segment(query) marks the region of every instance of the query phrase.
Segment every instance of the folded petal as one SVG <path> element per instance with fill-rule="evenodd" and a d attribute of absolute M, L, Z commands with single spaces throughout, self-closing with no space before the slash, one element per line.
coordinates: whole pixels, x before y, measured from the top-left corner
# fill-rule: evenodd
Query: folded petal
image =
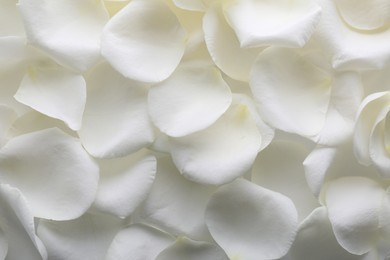
<path fill-rule="evenodd" d="M 179 66 L 172 76 L 166 80 L 151 87 L 148 96 L 148 106 L 151 117 L 156 126 L 163 132 L 170 136 L 176 137 L 183 136 L 205 129 L 212 124 L 227 110 L 231 103 L 232 99 L 231 93 L 229 87 L 222 78 L 218 69 L 213 66 L 202 64 L 187 63 Z"/>
<path fill-rule="evenodd" d="M 262 117 L 267 123 L 274 127 L 284 131 L 298 134 L 303 136 L 312 137 L 320 132 L 324 125 L 330 98 L 332 79 L 330 75 L 293 51 L 294 50 L 270 47 L 263 51 L 259 56 L 252 70 L 250 84 L 255 99 L 259 106 L 259 110 Z"/>
<path fill-rule="evenodd" d="M 35 230 L 34 217 L 28 207 L 28 203 L 22 193 L 17 189 L 5 184 L 0 184 L 0 228 L 2 231 L 0 236 L 3 241 L 2 245 L 0 247 L 4 249 L 4 239 L 7 239 L 8 250 L 6 259 L 13 260 L 25 259 L 38 260 L 42 260 L 47 259 L 47 255 L 46 250 L 40 240 L 35 234 Z M 3 254 L 5 250 L 0 250 Z"/>
<path fill-rule="evenodd" d="M 240 47 L 254 47 L 272 45 L 286 47 L 301 47 L 305 45 L 313 33 L 320 18 L 321 12 L 321 8 L 311 1 L 297 1 L 291 2 L 286 0 L 282 1 L 268 1 L 246 0 L 230 1 L 223 5 L 225 17 L 235 32 L 240 42 Z"/>
<path fill-rule="evenodd" d="M 155 181 L 149 195 L 140 208 L 138 214 L 141 222 L 149 223 L 155 226 L 160 227 L 168 231 L 172 234 L 180 236 L 184 235 L 196 240 L 210 240 L 210 235 L 204 221 L 204 214 L 207 203 L 216 187 L 203 185 L 190 181 L 181 176 L 179 172 L 168 156 L 158 157 L 158 169 Z"/>
<path fill-rule="evenodd" d="M 215 63 L 224 73 L 237 80 L 248 81 L 251 68 L 258 54 L 263 48 L 242 49 L 238 40 L 234 32 L 225 19 L 223 15 L 223 11 L 221 5 L 217 4 L 213 4 L 208 10 L 204 16 L 203 21 L 203 27 L 206 45 L 211 57 Z"/>
<path fill-rule="evenodd" d="M 28 72 L 24 77 L 19 88 L 14 97 L 20 102 L 48 116 L 62 120 L 73 130 L 78 130 L 81 126 L 82 117 L 86 100 L 86 84 L 83 76 L 53 64 L 53 65 L 30 66 Z"/>
<path fill-rule="evenodd" d="M 176 242 L 172 245 L 163 250 L 157 257 L 156 260 L 168 260 L 177 259 L 196 260 L 200 259 L 205 260 L 227 260 L 229 259 L 226 255 L 224 251 L 216 245 L 205 242 L 196 241 L 188 239 L 184 237 L 176 240 Z"/>
<path fill-rule="evenodd" d="M 291 200 L 279 193 L 263 188 L 243 179 L 238 179 L 230 184 L 220 187 L 210 200 L 206 210 L 205 219 L 211 234 L 215 240 L 225 251 L 231 259 L 248 259 L 246 260 L 273 259 L 279 258 L 287 253 L 294 239 L 297 227 L 297 212 L 294 205 Z"/>
<path fill-rule="evenodd" d="M 55 128 L 51 128 L 19 136 L 12 139 L 0 150 L 0 177 L 3 183 L 7 183 L 18 188 L 24 194 L 34 216 L 42 218 L 60 220 L 66 220 L 76 218 L 83 214 L 91 205 L 95 197 L 97 189 L 99 174 L 99 168 L 82 147 L 78 140 L 70 136 Z"/>
<path fill-rule="evenodd" d="M 105 9 L 102 1 L 86 0 L 87 1 L 70 0 L 72 1 L 64 0 L 53 1 L 47 0 L 21 0 L 19 3 L 19 8 L 22 15 L 29 43 L 30 43 L 47 53 L 60 64 L 78 70 L 85 70 L 89 68 L 98 61 L 100 54 L 100 35 L 103 27 L 108 20 L 108 15 Z"/>
<path fill-rule="evenodd" d="M 171 155 L 175 164 L 181 173 L 187 178 L 193 181 L 206 184 L 220 185 L 231 181 L 247 172 L 253 163 L 261 147 L 261 134 L 247 104 L 233 100 L 231 107 L 227 110 L 223 116 L 212 125 L 206 129 L 193 134 L 177 138 L 170 138 Z"/>
<path fill-rule="evenodd" d="M 121 218 L 128 217 L 147 196 L 152 186 L 156 172 L 156 160 L 154 156 L 143 150 L 122 158 L 99 161 L 100 175 L 99 186 L 93 208 L 99 211 L 109 213 Z"/>
<path fill-rule="evenodd" d="M 79 134 L 82 143 L 88 152 L 95 157 L 104 158 L 110 158 L 123 156 L 136 151 L 152 143 L 154 138 L 153 127 L 147 111 L 147 87 L 142 84 L 126 79 L 113 69 L 106 62 L 98 66 L 92 71 L 87 80 L 87 100 L 81 128 Z"/>
<path fill-rule="evenodd" d="M 116 235 L 109 248 L 106 255 L 106 260 L 125 260 L 129 259 L 129 256 L 133 256 L 143 260 L 155 260 L 158 254 L 164 249 L 174 243 L 175 239 L 170 235 L 164 232 L 149 226 L 141 224 L 134 224 L 122 230 Z"/>
<path fill-rule="evenodd" d="M 63 259 L 72 260 L 89 259 L 104 260 L 104 256 L 111 242 L 117 233 L 124 225 L 123 221 L 116 218 L 104 215 L 94 215 L 87 213 L 77 219 L 68 221 L 59 221 L 41 220 L 38 226 L 37 233 L 46 246 L 49 259 Z"/>
<path fill-rule="evenodd" d="M 102 55 L 110 62 L 113 67 L 126 77 L 140 81 L 149 82 L 159 82 L 169 77 L 178 65 L 183 55 L 185 47 L 186 33 L 171 10 L 161 1 L 155 1 L 133 0 L 109 21 L 103 31 L 102 36 Z"/>

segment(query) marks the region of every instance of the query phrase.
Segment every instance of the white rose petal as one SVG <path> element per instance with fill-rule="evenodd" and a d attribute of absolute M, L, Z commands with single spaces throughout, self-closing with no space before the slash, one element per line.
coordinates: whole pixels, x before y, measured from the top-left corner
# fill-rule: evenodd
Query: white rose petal
<path fill-rule="evenodd" d="M 0 259 L 3 260 L 4 260 L 8 252 L 8 245 L 7 238 L 6 238 L 4 233 L 1 229 L 0 227 Z"/>
<path fill-rule="evenodd" d="M 15 0 L 3 0 L 1 1 L 0 2 L 0 37 L 9 36 L 24 36 L 25 32 L 24 31 L 24 27 L 22 21 L 21 16 L 17 8 L 17 1 Z"/>
<path fill-rule="evenodd" d="M 186 10 L 197 11 L 203 11 L 207 10 L 208 6 L 215 0 L 173 0 L 173 3 L 178 7 Z"/>
<path fill-rule="evenodd" d="M 223 186 L 213 195 L 207 207 L 205 218 L 206 222 L 211 234 L 215 240 L 225 251 L 231 259 L 237 258 L 250 260 L 269 259 L 279 258 L 286 254 L 290 247 L 294 239 L 297 226 L 297 212 L 291 200 L 280 194 L 266 189 L 249 182 L 245 180 L 239 179 L 230 184 Z"/>
<path fill-rule="evenodd" d="M 162 1 L 154 0 L 149 1 L 139 0 L 133 0 L 111 19 L 103 30 L 102 39 L 102 55 L 110 62 L 113 67 L 126 77 L 136 80 L 147 82 L 159 82 L 169 77 L 172 73 L 179 63 L 183 55 L 185 47 L 186 33 L 181 26 L 176 17 Z"/>
<path fill-rule="evenodd" d="M 83 148 L 78 140 L 67 135 L 58 129 L 52 128 L 19 136 L 12 139 L 0 150 L 0 176 L 3 183 L 7 183 L 18 188 L 24 194 L 34 216 L 43 218 L 59 220 L 66 220 L 76 218 L 83 214 L 91 205 L 94 199 L 96 194 L 99 176 L 99 170 L 97 165 L 89 156 Z"/>

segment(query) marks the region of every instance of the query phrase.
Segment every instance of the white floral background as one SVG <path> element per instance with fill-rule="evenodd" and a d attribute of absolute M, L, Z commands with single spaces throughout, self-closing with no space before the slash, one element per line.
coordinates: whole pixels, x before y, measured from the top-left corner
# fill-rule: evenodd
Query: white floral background
<path fill-rule="evenodd" d="M 15 260 L 154 260 L 390 260 L 390 43 L 390 0 L 32 0 L 0 0 L 0 259 Z"/>

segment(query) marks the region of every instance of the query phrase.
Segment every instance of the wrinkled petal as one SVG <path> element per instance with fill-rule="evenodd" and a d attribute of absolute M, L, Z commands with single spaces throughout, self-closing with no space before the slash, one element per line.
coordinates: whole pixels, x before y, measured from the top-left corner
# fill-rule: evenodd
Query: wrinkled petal
<path fill-rule="evenodd" d="M 83 117 L 82 126 L 79 132 L 80 139 L 87 151 L 95 157 L 104 158 L 109 158 L 123 156 L 136 151 L 152 143 L 154 137 L 153 128 L 147 112 L 147 93 L 148 89 L 144 85 L 134 82 L 123 77 L 106 63 L 98 66 L 89 76 L 87 83 L 87 101 Z"/>
<path fill-rule="evenodd" d="M 155 1 L 133 0 L 108 22 L 102 33 L 102 55 L 110 62 L 113 67 L 126 77 L 137 80 L 147 82 L 159 82 L 169 77 L 180 62 L 185 48 L 185 44 L 186 34 L 176 17 L 162 1 Z"/>
<path fill-rule="evenodd" d="M 78 130 L 81 126 L 82 117 L 86 100 L 86 84 L 83 76 L 57 66 L 44 65 L 40 66 L 30 66 L 27 74 L 24 77 L 19 88 L 14 97 L 20 102 L 48 116 L 62 120 L 73 130 Z"/>
<path fill-rule="evenodd" d="M 261 146 L 261 134 L 246 103 L 240 103 L 233 100 L 232 104 L 225 114 L 211 126 L 204 130 L 187 136 L 176 138 L 170 138 L 171 155 L 175 164 L 181 173 L 188 179 L 201 183 L 219 185 L 229 182 L 244 174 L 249 170 L 259 151 Z"/>
<path fill-rule="evenodd" d="M 286 47 L 303 47 L 309 39 L 314 31 L 321 15 L 321 8 L 317 5 L 305 0 L 292 2 L 287 0 L 281 1 L 268 1 L 246 0 L 229 1 L 223 5 L 225 17 L 237 35 L 241 47 L 254 47 L 272 45 Z"/>
<path fill-rule="evenodd" d="M 146 260 L 154 260 L 161 251 L 167 247 L 174 243 L 175 239 L 170 235 L 164 232 L 154 228 L 141 224 L 134 224 L 125 229 L 121 230 L 116 236 L 112 242 L 110 246 L 106 255 L 106 260 L 126 260 L 130 257 L 135 256 L 139 259 Z"/>
<path fill-rule="evenodd" d="M 204 221 L 204 214 L 206 206 L 212 194 L 217 188 L 212 186 L 201 185 L 190 181 L 182 177 L 168 156 L 158 158 L 158 170 L 155 181 L 149 195 L 140 208 L 139 216 L 141 221 L 160 227 L 168 231 L 172 234 L 179 235 L 185 235 L 193 239 L 200 240 L 208 240 L 210 236 Z"/>
<path fill-rule="evenodd" d="M 145 151 L 142 150 L 123 158 L 99 161 L 100 173 L 99 187 L 93 207 L 100 211 L 110 213 L 120 218 L 128 217 L 147 196 L 152 186 L 156 172 L 156 158 Z"/>
<path fill-rule="evenodd" d="M 217 246 L 209 243 L 191 240 L 184 237 L 185 238 L 180 238 L 172 245 L 163 250 L 157 257 L 156 260 L 168 260 L 177 259 L 196 260 L 200 259 L 205 260 L 228 260 L 228 258 L 223 250 Z"/>
<path fill-rule="evenodd" d="M 228 24 L 223 16 L 223 12 L 221 6 L 216 4 L 209 8 L 209 9 L 204 16 L 203 21 L 203 27 L 206 45 L 211 57 L 215 63 L 224 73 L 237 80 L 248 81 L 251 68 L 258 54 L 262 49 L 258 48 L 248 49 L 244 49 L 240 48 L 239 42 L 234 32 Z"/>
<path fill-rule="evenodd" d="M 34 216 L 47 219 L 64 220 L 76 218 L 83 214 L 91 205 L 95 197 L 97 189 L 99 174 L 99 170 L 96 164 L 89 156 L 82 147 L 78 140 L 67 135 L 58 129 L 53 128 L 22 135 L 11 139 L 0 151 L 0 177 L 3 183 L 7 183 L 18 188 L 24 194 Z"/>
<path fill-rule="evenodd" d="M 227 110 L 231 103 L 232 99 L 230 90 L 228 85 L 224 82 L 218 69 L 213 66 L 209 66 L 204 64 L 195 64 L 189 63 L 179 67 L 170 78 L 162 82 L 152 86 L 148 95 L 148 106 L 151 117 L 156 126 L 163 132 L 170 136 L 178 137 L 187 135 L 204 129 L 212 124 Z"/>
<path fill-rule="evenodd" d="M 260 54 L 252 70 L 250 85 L 255 99 L 259 106 L 259 110 L 263 119 L 272 126 L 288 132 L 295 133 L 309 137 L 318 134 L 323 128 L 329 104 L 332 80 L 331 76 L 291 50 L 270 47 Z"/>
<path fill-rule="evenodd" d="M 108 15 L 105 9 L 102 1 L 86 0 L 87 1 L 71 0 L 59 0 L 55 1 L 47 0 L 19 0 L 19 8 L 23 18 L 29 43 L 41 49 L 62 65 L 78 70 L 85 70 L 89 68 L 98 61 L 100 54 L 100 35 L 103 27 L 108 20 Z"/>
<path fill-rule="evenodd" d="M 104 256 L 112 240 L 123 225 L 121 221 L 115 218 L 103 215 L 84 214 L 83 216 L 77 219 L 68 221 L 59 221 L 41 220 L 37 231 L 39 236 L 46 246 L 48 253 L 49 259 L 61 259 L 72 260 L 89 259 L 104 260 Z"/>
<path fill-rule="evenodd" d="M 263 187 L 280 193 L 290 198 L 294 203 L 297 209 L 300 222 L 314 209 L 319 206 L 318 202 L 311 192 L 305 178 L 305 173 L 302 163 L 309 152 L 308 149 L 299 143 L 288 141 L 273 141 L 270 145 L 259 154 L 253 166 L 252 173 L 252 182 L 253 182 Z M 283 161 L 279 159 L 283 157 Z"/>
<path fill-rule="evenodd" d="M 0 228 L 4 237 L 1 238 L 6 239 L 8 243 L 8 250 L 6 259 L 13 260 L 27 259 L 36 260 L 34 259 L 41 260 L 47 259 L 47 255 L 46 250 L 39 238 L 35 234 L 35 229 L 34 218 L 27 205 L 28 204 L 25 198 L 19 190 L 10 186 L 5 184 L 0 184 Z"/>
<path fill-rule="evenodd" d="M 249 260 L 270 259 L 280 258 L 287 253 L 294 239 L 297 226 L 297 212 L 292 201 L 283 195 L 261 187 L 242 179 L 239 179 L 219 189 L 210 200 L 206 210 L 205 219 L 211 234 L 215 240 L 225 251 L 231 259 L 245 259 Z"/>

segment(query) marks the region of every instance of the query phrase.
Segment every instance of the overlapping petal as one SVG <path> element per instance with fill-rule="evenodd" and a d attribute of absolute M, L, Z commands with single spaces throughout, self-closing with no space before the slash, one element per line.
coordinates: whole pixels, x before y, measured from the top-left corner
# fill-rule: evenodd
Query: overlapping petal
<path fill-rule="evenodd" d="M 19 136 L 11 139 L 0 151 L 0 177 L 3 183 L 7 183 L 20 189 L 30 206 L 34 216 L 47 219 L 64 220 L 76 218 L 83 214 L 91 205 L 94 199 L 96 194 L 99 176 L 99 168 L 82 147 L 78 140 L 70 136 L 55 128 L 51 128 Z"/>
<path fill-rule="evenodd" d="M 46 0 L 21 0 L 19 3 L 19 8 L 22 15 L 27 36 L 29 43 L 44 51 L 59 63 L 76 70 L 85 70 L 89 68 L 98 61 L 100 54 L 100 35 L 103 27 L 108 20 L 108 15 L 102 1 L 88 0 L 84 1 L 74 0 L 60 0 L 56 1 Z"/>
<path fill-rule="evenodd" d="M 279 193 L 263 188 L 243 179 L 239 179 L 227 185 L 220 187 L 210 200 L 206 211 L 205 220 L 211 234 L 215 240 L 225 251 L 231 259 L 245 259 L 249 260 L 270 259 L 280 258 L 287 253 L 295 237 L 297 225 L 297 212 L 294 205 L 290 199 Z"/>
<path fill-rule="evenodd" d="M 117 72 L 106 63 L 102 63 L 92 71 L 87 80 L 87 101 L 83 117 L 82 126 L 79 132 L 80 139 L 87 151 L 95 157 L 104 158 L 110 158 L 123 156 L 136 151 L 152 143 L 154 138 L 153 127 L 148 115 L 147 106 L 147 87 L 144 85 L 125 78 Z"/>
<path fill-rule="evenodd" d="M 153 0 L 149 1 L 139 0 L 133 0 L 109 21 L 103 31 L 102 36 L 102 55 L 110 62 L 113 67 L 126 77 L 139 81 L 150 82 L 159 82 L 169 77 L 178 65 L 183 55 L 185 47 L 186 33 L 171 10 L 161 1 Z"/>
<path fill-rule="evenodd" d="M 172 76 L 166 80 L 151 87 L 148 96 L 148 105 L 150 116 L 157 127 L 163 132 L 170 136 L 177 137 L 184 136 L 204 129 L 212 124 L 227 110 L 231 103 L 232 99 L 231 93 L 229 87 L 222 78 L 218 69 L 211 65 L 192 63 L 188 63 L 179 66 Z"/>

